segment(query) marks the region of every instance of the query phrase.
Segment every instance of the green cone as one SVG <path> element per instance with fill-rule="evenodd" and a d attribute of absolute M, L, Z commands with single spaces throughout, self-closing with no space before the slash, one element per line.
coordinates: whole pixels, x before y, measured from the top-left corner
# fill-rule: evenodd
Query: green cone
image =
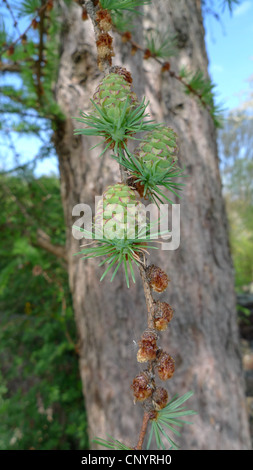
<path fill-rule="evenodd" d="M 109 240 L 113 239 L 124 240 L 136 239 L 138 236 L 139 230 L 145 226 L 146 220 L 146 212 L 144 206 L 136 198 L 135 191 L 128 186 L 122 183 L 117 183 L 117 184 L 109 186 L 103 194 L 103 199 L 100 200 L 98 204 L 96 214 L 94 219 L 95 229 L 99 232 L 103 233 L 103 237 Z"/>
<path fill-rule="evenodd" d="M 157 249 L 151 240 L 151 224 L 146 218 L 146 211 L 145 207 L 136 197 L 135 191 L 130 187 L 121 182 L 108 187 L 99 201 L 97 207 L 92 232 L 86 231 L 86 235 L 93 239 L 93 242 L 87 244 L 78 254 L 83 254 L 83 258 L 103 258 L 98 266 L 107 266 L 101 278 L 101 282 L 108 273 L 113 271 L 111 281 L 114 279 L 121 265 L 123 265 L 127 286 L 129 287 L 130 274 L 134 283 L 135 277 L 133 266 L 134 264 L 138 265 L 143 262 L 143 256 L 147 254 L 149 249 Z M 152 238 L 156 235 L 152 233 Z"/>
<path fill-rule="evenodd" d="M 129 114 L 133 107 L 138 105 L 137 97 L 135 93 L 131 90 L 131 84 L 127 82 L 123 76 L 116 73 L 111 73 L 106 76 L 98 86 L 94 94 L 93 99 L 96 105 L 102 108 L 102 109 L 111 122 L 117 123 L 119 119 L 122 112 L 126 105 L 126 100 L 128 100 L 128 103 L 126 111 L 126 115 Z"/>
<path fill-rule="evenodd" d="M 104 154 L 109 148 L 114 150 L 116 157 L 121 162 L 123 155 L 122 149 L 126 149 L 128 139 L 134 139 L 133 135 L 142 132 L 148 132 L 160 126 L 149 118 L 149 114 L 147 110 L 148 103 L 145 103 L 145 98 L 139 103 L 136 94 L 132 91 L 131 84 L 131 76 L 126 70 L 118 67 L 122 71 L 117 73 L 113 72 L 107 75 L 98 86 L 91 101 L 94 106 L 90 113 L 81 113 L 81 118 L 75 118 L 76 120 L 85 124 L 86 128 L 78 129 L 74 131 L 75 135 L 102 136 L 105 146 L 100 156 Z"/>
<path fill-rule="evenodd" d="M 150 132 L 145 136 L 145 140 L 140 143 L 135 151 L 134 155 L 142 166 L 146 166 L 148 168 L 152 168 L 156 164 L 155 168 L 157 173 L 163 174 L 177 159 L 178 148 L 177 141 L 177 136 L 173 129 L 165 126 L 162 126 Z"/>

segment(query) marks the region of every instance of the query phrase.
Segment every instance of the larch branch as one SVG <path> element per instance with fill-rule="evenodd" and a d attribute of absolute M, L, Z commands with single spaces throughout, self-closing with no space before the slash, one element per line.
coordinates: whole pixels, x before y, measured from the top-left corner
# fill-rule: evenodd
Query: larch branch
<path fill-rule="evenodd" d="M 148 424 L 150 417 L 149 413 L 147 412 L 145 412 L 143 416 L 143 420 L 142 425 L 140 432 L 138 443 L 136 447 L 136 450 L 142 450 L 142 448 L 143 444 L 147 429 Z"/>
<path fill-rule="evenodd" d="M 140 275 L 142 280 L 145 297 L 147 309 L 147 313 L 148 317 L 147 318 L 148 328 L 154 329 L 154 303 L 150 287 L 146 276 L 146 272 L 144 267 L 140 264 L 139 263 L 139 267 Z"/>

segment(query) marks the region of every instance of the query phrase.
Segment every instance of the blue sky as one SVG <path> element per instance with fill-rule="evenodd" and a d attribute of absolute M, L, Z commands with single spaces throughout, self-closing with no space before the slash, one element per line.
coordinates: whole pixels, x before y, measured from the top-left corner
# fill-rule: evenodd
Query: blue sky
<path fill-rule="evenodd" d="M 205 18 L 206 44 L 209 60 L 209 72 L 213 81 L 216 86 L 216 101 L 226 109 L 231 109 L 239 105 L 243 95 L 243 91 L 249 90 L 249 77 L 253 75 L 253 0 L 244 0 L 239 3 L 241 4 L 234 7 L 232 16 L 227 8 L 221 15 L 220 13 L 220 22 L 210 15 Z M 36 155 L 38 144 L 38 140 L 29 137 L 29 145 L 26 139 L 21 140 L 17 145 L 18 152 L 20 156 L 19 160 L 20 164 L 32 159 L 33 155 Z M 57 172 L 58 167 L 56 158 L 52 158 L 38 163 L 36 174 L 47 173 L 52 171 Z M 14 166 L 12 159 L 7 157 L 8 163 L 4 165 L 4 169 L 10 168 Z M 214 0 L 213 5 L 219 5 L 222 0 Z M 2 165 L 0 161 L 0 170 Z"/>
<path fill-rule="evenodd" d="M 214 18 L 208 16 L 205 21 L 206 31 L 206 45 L 210 63 L 209 70 L 212 80 L 216 84 L 217 100 L 223 102 L 226 108 L 231 109 L 239 105 L 243 90 L 249 90 L 249 84 L 247 80 L 253 75 L 253 0 L 246 0 L 234 7 L 232 16 L 227 9 L 221 16 L 221 23 L 217 22 Z"/>

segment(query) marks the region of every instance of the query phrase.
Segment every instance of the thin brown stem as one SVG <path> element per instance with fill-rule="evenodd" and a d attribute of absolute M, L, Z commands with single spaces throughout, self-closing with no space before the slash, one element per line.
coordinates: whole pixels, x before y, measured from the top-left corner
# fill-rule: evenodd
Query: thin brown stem
<path fill-rule="evenodd" d="M 120 166 L 120 172 L 122 183 L 123 181 L 126 185 L 127 176 L 125 171 L 124 170 L 123 166 L 121 164 Z"/>
<path fill-rule="evenodd" d="M 155 304 L 152 295 L 150 286 L 147 277 L 145 268 L 146 264 L 145 255 L 143 257 L 143 263 L 139 258 L 138 262 L 140 275 L 142 280 L 147 309 L 147 320 L 148 328 L 153 330 L 154 328 Z M 98 53 L 98 60 L 99 58 L 99 39 L 101 36 L 101 31 L 97 19 L 98 17 L 97 12 L 101 5 L 96 3 L 92 0 L 84 0 L 84 4 L 93 24 L 93 25 Z M 148 423 L 150 419 L 150 413 L 147 409 L 144 409 L 144 413 L 138 441 L 137 446 L 134 448 L 137 450 L 141 450 L 144 442 L 145 436 L 147 431 Z M 97 63 L 103 66 L 103 71 L 108 72 L 110 71 L 110 66 L 108 70 L 113 52 L 110 54 L 108 54 L 108 58 Z M 128 177 L 128 173 L 126 169 L 120 163 L 119 165 L 120 175 L 122 183 L 127 184 Z M 148 367 L 151 377 L 153 374 L 153 362 L 149 361 Z M 119 157 L 119 151 L 118 154 Z"/>
<path fill-rule="evenodd" d="M 39 35 L 38 56 L 38 60 L 36 65 L 37 73 L 37 90 L 38 100 L 41 105 L 41 96 L 43 93 L 43 87 L 41 79 L 42 75 L 42 71 L 43 51 L 44 46 L 43 42 L 44 30 L 45 8 L 40 11 L 39 18 L 40 18 L 39 25 Z M 43 3 L 43 7 L 45 5 L 44 1 Z"/>
<path fill-rule="evenodd" d="M 35 15 L 31 21 L 23 32 L 23 33 L 18 36 L 11 44 L 7 44 L 2 48 L 1 53 L 3 53 L 9 49 L 12 48 L 14 48 L 18 42 L 19 42 L 25 37 L 27 33 L 32 27 L 37 17 L 41 15 L 42 12 L 46 10 L 47 7 L 49 2 L 47 2 L 40 8 L 37 10 Z"/>
<path fill-rule="evenodd" d="M 99 69 L 105 73 L 109 73 L 110 68 L 112 64 L 112 58 L 114 54 L 112 45 L 113 39 L 110 35 L 106 29 L 106 31 L 102 29 L 98 20 L 98 16 L 102 11 L 104 12 L 107 10 L 103 10 L 99 2 L 95 2 L 94 0 L 84 0 L 84 5 L 89 16 L 92 22 L 94 31 L 97 49 L 97 60 Z M 108 11 L 106 15 L 109 15 Z"/>
<path fill-rule="evenodd" d="M 144 47 L 139 44 L 131 38 L 131 35 L 125 35 L 127 34 L 116 29 L 113 29 L 123 38 L 125 38 L 124 42 L 129 42 L 131 45 L 133 50 L 135 51 L 139 50 L 144 54 L 144 58 L 149 59 L 147 58 L 152 58 L 161 65 L 161 69 L 165 72 L 166 71 L 170 76 L 170 77 L 175 79 L 180 82 L 184 87 L 188 89 L 189 92 L 197 97 L 200 101 L 203 106 L 210 112 L 211 112 L 210 106 L 205 102 L 202 95 L 184 80 L 184 78 L 174 72 L 176 71 L 171 70 L 170 65 L 168 62 L 162 60 L 150 51 Z"/>
<path fill-rule="evenodd" d="M 127 171 L 123 165 L 119 164 L 120 170 L 120 174 L 122 182 L 127 185 L 128 176 L 128 172 Z M 125 154 L 124 153 L 124 150 L 122 148 L 121 153 Z M 118 152 L 118 157 L 120 160 L 120 156 Z"/>
<path fill-rule="evenodd" d="M 18 22 L 14 14 L 11 6 L 9 2 L 7 1 L 9 0 L 3 0 L 3 3 L 6 3 L 7 8 L 9 11 L 13 21 L 13 25 L 16 29 L 19 35 L 21 36 L 21 31 L 20 33 Z"/>
<path fill-rule="evenodd" d="M 143 444 L 147 429 L 148 424 L 150 417 L 149 412 L 144 412 L 143 420 L 142 425 L 140 432 L 139 439 L 136 448 L 136 450 L 142 450 L 142 448 Z"/>
<path fill-rule="evenodd" d="M 154 303 L 151 291 L 151 289 L 148 282 L 145 269 L 140 263 L 139 265 L 139 269 L 143 285 L 145 297 L 147 308 L 147 313 L 148 317 L 147 318 L 148 328 L 154 329 Z"/>
<path fill-rule="evenodd" d="M 98 7 L 93 4 L 95 3 L 91 0 L 84 0 L 84 4 L 88 14 L 92 22 L 95 35 L 96 40 L 99 33 L 99 29 L 96 20 L 96 14 Z"/>
<path fill-rule="evenodd" d="M 17 73 L 21 71 L 21 65 L 15 62 L 10 63 L 6 63 L 0 62 L 0 72 Z"/>

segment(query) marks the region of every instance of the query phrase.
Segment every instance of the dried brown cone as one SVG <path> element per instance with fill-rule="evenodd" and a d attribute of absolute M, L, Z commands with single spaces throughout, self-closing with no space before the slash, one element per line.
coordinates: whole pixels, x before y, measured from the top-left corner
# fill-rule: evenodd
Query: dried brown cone
<path fill-rule="evenodd" d="M 132 45 L 131 50 L 131 55 L 134 56 L 138 50 L 138 48 L 134 45 Z"/>
<path fill-rule="evenodd" d="M 168 394 L 167 390 L 162 387 L 157 387 L 152 396 L 152 403 L 156 411 L 158 411 L 162 409 L 167 405 L 168 401 Z"/>
<path fill-rule="evenodd" d="M 25 34 L 24 33 L 21 37 L 21 41 L 22 45 L 26 45 L 27 43 L 27 35 Z"/>
<path fill-rule="evenodd" d="M 144 200 L 149 200 L 149 197 L 147 193 L 144 197 L 144 192 L 145 188 L 143 184 L 141 182 L 137 181 L 137 179 L 135 176 L 129 175 L 127 182 L 127 184 L 135 189 L 138 193 L 140 197 L 146 199 Z"/>
<path fill-rule="evenodd" d="M 157 301 L 155 302 L 154 315 L 154 326 L 156 330 L 163 331 L 167 329 L 169 323 L 173 317 L 173 310 L 171 306 L 168 303 L 164 302 Z"/>
<path fill-rule="evenodd" d="M 98 38 L 96 42 L 98 55 L 99 58 L 103 59 L 111 55 L 112 55 L 113 48 L 112 46 L 113 38 L 107 33 L 101 33 Z"/>
<path fill-rule="evenodd" d="M 149 59 L 152 55 L 151 51 L 148 49 L 146 49 L 144 53 L 143 59 L 145 60 Z"/>
<path fill-rule="evenodd" d="M 135 377 L 132 384 L 131 388 L 133 389 L 134 399 L 136 401 L 143 401 L 150 397 L 152 394 L 153 388 L 151 384 L 149 374 L 145 372 L 143 372 Z"/>
<path fill-rule="evenodd" d="M 97 59 L 98 67 L 100 71 L 104 71 L 105 66 L 111 66 L 112 64 L 112 58 L 114 55 L 112 43 L 113 42 L 113 38 L 106 32 L 101 32 L 96 42 L 97 50 Z"/>
<path fill-rule="evenodd" d="M 82 20 L 84 21 L 88 20 L 88 15 L 87 11 L 85 7 L 83 7 L 82 10 Z"/>
<path fill-rule="evenodd" d="M 160 268 L 154 265 L 151 265 L 146 268 L 146 276 L 150 287 L 156 292 L 160 293 L 164 291 L 167 287 L 168 285 L 169 279 L 166 273 Z"/>
<path fill-rule="evenodd" d="M 126 81 L 131 84 L 133 80 L 131 74 L 126 68 L 119 66 L 113 66 L 110 71 L 111 73 L 115 73 L 119 75 L 123 76 Z"/>
<path fill-rule="evenodd" d="M 165 62 L 162 67 L 162 72 L 165 72 L 170 70 L 170 66 L 171 67 L 169 62 Z"/>
<path fill-rule="evenodd" d="M 31 25 L 33 29 L 37 29 L 38 27 L 38 21 L 34 18 L 33 17 Z"/>
<path fill-rule="evenodd" d="M 173 358 L 167 353 L 162 350 L 159 353 L 157 367 L 157 371 L 160 379 L 164 381 L 169 379 L 173 376 L 175 369 L 175 362 Z"/>
<path fill-rule="evenodd" d="M 146 330 L 143 334 L 139 343 L 139 349 L 137 353 L 137 361 L 140 362 L 146 362 L 151 361 L 156 359 L 157 353 L 158 348 L 156 343 L 157 337 L 156 333 L 149 330 Z"/>
<path fill-rule="evenodd" d="M 96 20 L 99 27 L 101 31 L 107 32 L 111 30 L 112 28 L 112 20 L 109 12 L 105 9 L 101 9 L 97 11 L 96 16 Z"/>
<path fill-rule="evenodd" d="M 129 31 L 127 31 L 123 33 L 121 37 L 123 43 L 127 43 L 126 42 L 131 40 L 132 36 L 131 32 Z"/>
<path fill-rule="evenodd" d="M 7 51 L 7 55 L 10 56 L 14 54 L 15 50 L 14 46 L 12 45 L 10 45 Z"/>
<path fill-rule="evenodd" d="M 149 413 L 149 420 L 156 420 L 158 416 L 158 411 L 156 410 L 151 410 Z"/>
<path fill-rule="evenodd" d="M 47 0 L 46 9 L 47 11 L 51 11 L 53 8 L 53 0 Z"/>

